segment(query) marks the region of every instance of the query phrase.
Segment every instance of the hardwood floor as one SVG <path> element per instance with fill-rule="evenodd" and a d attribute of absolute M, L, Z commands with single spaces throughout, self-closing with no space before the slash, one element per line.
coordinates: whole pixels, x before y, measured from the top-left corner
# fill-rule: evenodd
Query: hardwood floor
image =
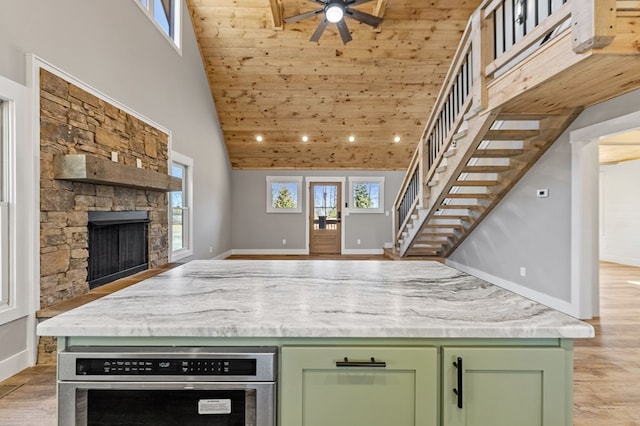
<path fill-rule="evenodd" d="M 600 271 L 601 281 L 601 318 L 589 321 L 596 329 L 596 339 L 575 340 L 574 397 L 574 426 L 629 426 L 640 425 L 640 284 L 633 284 L 628 281 L 640 282 L 640 268 L 602 262 Z M 55 425 L 55 366 L 46 365 L 30 368 L 0 383 L 0 426 L 42 426 Z"/>
<path fill-rule="evenodd" d="M 48 426 L 56 424 L 56 365 L 41 365 L 24 370 L 18 374 L 0 383 L 0 426 Z"/>
<path fill-rule="evenodd" d="M 579 339 L 575 340 L 574 363 L 574 424 L 582 426 L 625 425 L 623 426 L 640 425 L 640 268 L 601 262 L 600 267 L 600 291 L 601 317 L 590 321 L 596 331 L 596 339 Z M 639 284 L 633 284 L 628 281 L 634 281 Z"/>

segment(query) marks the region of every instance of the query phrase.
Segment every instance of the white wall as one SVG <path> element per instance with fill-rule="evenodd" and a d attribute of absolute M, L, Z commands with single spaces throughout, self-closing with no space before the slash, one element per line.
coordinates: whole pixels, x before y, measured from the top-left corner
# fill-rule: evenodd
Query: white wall
<path fill-rule="evenodd" d="M 405 171 L 341 171 L 293 170 L 289 171 L 275 170 L 233 170 L 232 175 L 232 210 L 233 214 L 232 231 L 232 242 L 234 253 L 285 253 L 302 254 L 306 249 L 306 216 L 307 192 L 303 187 L 302 206 L 302 213 L 266 213 L 266 176 L 340 177 L 345 178 L 352 176 L 370 176 L 385 177 L 384 188 L 384 197 L 385 211 L 389 211 L 390 215 L 371 213 L 355 213 L 343 216 L 343 224 L 345 231 L 345 240 L 344 249 L 354 254 L 381 252 L 385 243 L 392 243 L 392 208 L 395 197 L 405 175 Z M 344 189 L 345 201 L 348 201 L 348 179 L 346 179 Z M 287 240 L 286 246 L 282 246 L 282 238 Z M 362 244 L 356 244 L 359 238 Z"/>
<path fill-rule="evenodd" d="M 638 90 L 588 108 L 573 123 L 489 215 L 459 247 L 448 260 L 448 264 L 476 275 L 488 281 L 513 290 L 533 299 L 568 313 L 575 313 L 576 294 L 572 294 L 571 277 L 572 255 L 571 236 L 571 183 L 572 161 L 569 139 L 570 132 L 634 112 L 640 109 L 640 90 Z M 549 198 L 539 199 L 534 195 L 537 188 L 549 188 Z M 526 267 L 526 276 L 520 276 L 520 267 Z"/>
<path fill-rule="evenodd" d="M 183 0 L 182 33 L 182 54 L 176 51 L 136 4 L 136 0 L 22 0 L 0 2 L 0 75 L 22 84 L 27 84 L 26 55 L 33 54 L 172 132 L 172 149 L 194 159 L 194 237 L 194 258 L 205 258 L 228 251 L 231 247 L 231 171 L 226 150 L 190 19 Z M 24 323 L 15 322 L 4 326 L 0 324 L 0 335 L 5 335 L 4 327 L 13 327 L 10 335 L 15 335 L 15 327 L 20 327 L 22 334 L 32 333 Z M 35 282 L 24 283 L 24 288 L 35 287 L 40 284 Z M 34 175 L 33 190 L 37 193 L 38 180 Z"/>
<path fill-rule="evenodd" d="M 639 219 L 640 205 L 640 194 L 638 188 L 640 181 L 640 160 L 622 162 L 614 165 L 604 165 L 600 167 L 600 230 L 600 260 L 615 262 L 640 267 L 640 223 Z"/>

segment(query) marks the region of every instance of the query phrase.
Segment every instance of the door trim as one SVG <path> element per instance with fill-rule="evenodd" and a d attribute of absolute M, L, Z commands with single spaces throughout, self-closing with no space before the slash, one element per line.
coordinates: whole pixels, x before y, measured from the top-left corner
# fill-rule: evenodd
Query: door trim
<path fill-rule="evenodd" d="M 571 184 L 572 198 L 571 221 L 572 230 L 571 235 L 571 272 L 572 304 L 575 310 L 572 314 L 584 320 L 599 315 L 600 306 L 599 281 L 599 180 L 598 141 L 601 137 L 638 129 L 638 123 L 640 119 L 640 110 L 607 119 L 591 125 L 576 129 L 570 132 L 570 142 L 572 146 L 572 173 Z"/>
<path fill-rule="evenodd" d="M 305 209 L 305 246 L 307 254 L 310 252 L 310 240 L 309 235 L 310 223 L 309 219 L 310 213 L 310 208 L 312 204 L 310 187 L 310 183 L 335 182 L 340 183 L 342 187 L 340 201 L 342 208 L 341 235 L 341 254 L 344 254 L 345 246 L 345 230 L 346 226 L 345 215 L 345 189 L 346 177 L 328 176 L 314 177 L 308 175 L 305 179 L 305 190 L 307 195 Z"/>

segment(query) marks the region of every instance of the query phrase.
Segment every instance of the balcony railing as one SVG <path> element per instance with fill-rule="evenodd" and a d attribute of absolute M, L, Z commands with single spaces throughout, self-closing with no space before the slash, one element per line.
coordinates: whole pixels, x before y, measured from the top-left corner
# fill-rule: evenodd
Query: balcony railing
<path fill-rule="evenodd" d="M 480 114 L 495 110 L 501 106 L 488 99 L 488 87 L 503 75 L 526 61 L 555 38 L 559 38 L 571 30 L 572 50 L 577 53 L 609 45 L 615 34 L 615 19 L 622 14 L 635 14 L 640 8 L 640 1 L 623 0 L 486 0 L 471 16 L 432 110 L 397 197 L 394 205 L 396 244 L 402 239 L 413 219 L 420 216 L 419 210 L 429 208 L 430 187 L 437 185 L 437 171 L 446 164 L 447 152 L 454 149 L 456 140 L 465 136 L 467 121 Z M 512 95 L 507 93 L 498 101 L 505 102 Z"/>

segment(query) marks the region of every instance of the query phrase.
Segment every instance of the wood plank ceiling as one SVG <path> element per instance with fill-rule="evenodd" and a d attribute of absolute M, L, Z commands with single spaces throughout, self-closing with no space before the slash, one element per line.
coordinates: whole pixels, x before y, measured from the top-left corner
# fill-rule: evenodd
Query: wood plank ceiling
<path fill-rule="evenodd" d="M 308 41 L 324 15 L 274 28 L 279 9 L 283 18 L 319 8 L 318 3 L 307 0 L 187 0 L 231 162 L 233 169 L 344 169 L 402 170 L 407 168 L 468 19 L 482 0 L 375 0 L 355 7 L 361 11 L 382 16 L 384 20 L 377 30 L 347 18 L 353 40 L 344 46 L 334 24 L 330 24 L 317 43 Z M 349 135 L 355 136 L 355 142 L 348 142 Z M 255 139 L 262 135 L 262 143 Z"/>

